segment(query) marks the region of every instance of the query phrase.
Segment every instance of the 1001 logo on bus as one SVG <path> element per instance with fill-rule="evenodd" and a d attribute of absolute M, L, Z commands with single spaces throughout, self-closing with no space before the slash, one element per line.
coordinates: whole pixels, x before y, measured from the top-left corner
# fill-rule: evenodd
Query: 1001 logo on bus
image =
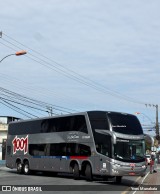
<path fill-rule="evenodd" d="M 13 154 L 14 154 L 18 151 L 24 151 L 24 153 L 25 155 L 28 151 L 28 134 L 25 138 L 21 137 L 23 138 L 19 138 L 16 136 L 12 142 L 13 146 Z"/>

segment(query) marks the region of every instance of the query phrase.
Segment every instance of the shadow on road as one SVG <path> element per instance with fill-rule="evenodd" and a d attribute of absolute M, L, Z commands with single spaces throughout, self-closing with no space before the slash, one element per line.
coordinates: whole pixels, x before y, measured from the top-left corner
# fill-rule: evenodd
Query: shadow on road
<path fill-rule="evenodd" d="M 125 177 L 126 178 L 122 178 L 122 182 L 119 184 L 116 183 L 115 178 L 108 178 L 108 180 L 105 180 L 101 177 L 94 177 L 92 183 L 94 186 L 94 183 L 100 185 L 113 185 L 117 186 L 118 185 L 120 187 L 130 187 L 134 185 L 135 186 L 139 186 L 139 184 L 134 180 L 130 180 Z M 64 173 L 59 173 L 56 175 L 52 172 L 34 172 L 34 171 L 31 173 L 32 174 L 27 176 L 33 176 L 50 177 L 56 177 L 58 179 L 72 179 L 73 181 L 73 176 L 72 174 Z M 17 171 L 15 170 L 5 170 L 9 173 L 13 175 L 14 174 L 18 176 L 26 176 L 28 175 L 21 174 L 17 174 Z M 81 180 L 85 180 L 85 178 L 86 177 L 82 176 L 78 179 Z"/>

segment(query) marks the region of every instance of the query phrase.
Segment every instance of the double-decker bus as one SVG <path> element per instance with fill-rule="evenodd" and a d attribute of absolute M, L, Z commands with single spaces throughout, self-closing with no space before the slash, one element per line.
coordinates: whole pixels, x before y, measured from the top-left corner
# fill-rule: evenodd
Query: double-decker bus
<path fill-rule="evenodd" d="M 32 171 L 52 171 L 55 175 L 60 172 L 72 173 L 75 179 L 78 179 L 82 174 L 89 181 L 93 180 L 93 176 L 102 176 L 105 178 L 112 177 L 116 177 L 116 182 L 120 183 L 122 176 L 144 176 L 146 171 L 145 160 L 145 143 L 143 131 L 139 121 L 136 116 L 124 113 L 101 111 L 89 111 L 79 113 L 36 119 L 13 122 L 9 124 L 7 140 L 6 159 L 6 166 L 9 168 L 16 168 L 18 173 L 28 174 Z"/>

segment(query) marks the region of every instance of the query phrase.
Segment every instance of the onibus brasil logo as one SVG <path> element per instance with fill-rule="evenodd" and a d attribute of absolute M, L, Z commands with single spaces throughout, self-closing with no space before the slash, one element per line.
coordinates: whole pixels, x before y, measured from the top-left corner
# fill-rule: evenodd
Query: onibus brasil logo
<path fill-rule="evenodd" d="M 25 155 L 28 151 L 28 134 L 25 138 L 21 137 L 23 138 L 18 138 L 17 136 L 14 138 L 12 142 L 13 146 L 13 154 L 14 154 L 18 151 L 24 151 L 24 153 Z"/>

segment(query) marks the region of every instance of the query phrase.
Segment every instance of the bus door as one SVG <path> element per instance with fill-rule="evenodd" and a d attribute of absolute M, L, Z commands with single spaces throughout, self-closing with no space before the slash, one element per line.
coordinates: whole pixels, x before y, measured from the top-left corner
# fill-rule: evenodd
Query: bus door
<path fill-rule="evenodd" d="M 67 144 L 66 143 L 63 143 L 59 144 L 60 148 L 59 146 L 60 151 L 59 149 L 60 157 L 60 171 L 65 172 L 66 170 L 66 163 L 68 162 L 67 159 L 68 158 L 66 154 Z"/>
<path fill-rule="evenodd" d="M 110 164 L 109 163 L 109 153 L 110 155 L 107 145 L 103 144 L 99 144 L 98 146 L 100 147 L 96 150 L 101 154 L 98 154 L 98 157 L 95 158 L 96 166 L 98 166 L 99 169 L 102 175 L 105 173 L 105 174 L 108 173 L 109 173 Z"/>
<path fill-rule="evenodd" d="M 62 154 L 61 156 L 61 151 L 60 147 L 61 148 L 60 144 L 50 144 L 49 146 L 50 154 L 50 158 L 48 162 L 48 165 L 51 166 L 52 170 L 55 171 L 59 172 L 61 168 L 61 162 Z"/>
<path fill-rule="evenodd" d="M 96 135 L 96 150 L 99 154 L 95 157 L 95 162 L 96 166 L 98 165 L 99 170 L 101 173 L 102 174 L 107 174 L 105 175 L 109 174 L 110 170 L 110 167 L 109 158 L 111 158 L 111 136 L 98 133 Z"/>

